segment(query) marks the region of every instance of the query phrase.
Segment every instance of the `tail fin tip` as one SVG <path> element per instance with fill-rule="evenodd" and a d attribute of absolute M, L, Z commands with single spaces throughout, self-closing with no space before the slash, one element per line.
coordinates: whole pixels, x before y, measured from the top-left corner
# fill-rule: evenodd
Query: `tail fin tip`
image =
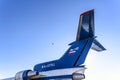
<path fill-rule="evenodd" d="M 83 15 L 87 14 L 91 12 L 94 12 L 94 9 L 92 9 L 88 11 L 82 13 L 81 15 Z"/>

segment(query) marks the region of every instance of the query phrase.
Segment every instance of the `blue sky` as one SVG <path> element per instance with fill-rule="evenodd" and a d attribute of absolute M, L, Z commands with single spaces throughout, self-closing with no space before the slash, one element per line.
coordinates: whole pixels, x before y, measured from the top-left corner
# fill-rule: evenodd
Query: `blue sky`
<path fill-rule="evenodd" d="M 120 50 L 119 52 L 120 38 L 119 36 L 120 32 L 120 26 L 119 28 L 120 22 L 120 1 L 118 0 L 84 0 L 0 0 L 0 55 L 1 53 L 0 60 L 0 79 L 8 77 L 13 77 L 16 73 L 16 72 L 27 69 L 33 69 L 34 65 L 43 62 L 50 61 L 56 59 L 57 59 L 62 56 L 69 46 L 67 44 L 75 40 L 77 28 L 78 26 L 79 15 L 83 12 L 91 9 L 95 9 L 95 32 L 98 37 L 97 39 L 104 45 L 107 50 L 104 52 L 98 53 L 92 50 L 90 50 L 85 63 L 86 67 L 88 68 L 85 73 L 86 75 L 86 80 L 102 80 L 100 79 L 108 80 L 112 80 L 114 79 L 119 80 L 120 78 L 119 76 L 120 72 Z"/>

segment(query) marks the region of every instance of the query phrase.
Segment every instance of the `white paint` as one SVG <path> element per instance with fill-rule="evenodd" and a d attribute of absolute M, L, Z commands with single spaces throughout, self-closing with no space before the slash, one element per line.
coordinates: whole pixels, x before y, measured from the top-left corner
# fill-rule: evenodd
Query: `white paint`
<path fill-rule="evenodd" d="M 84 67 L 80 67 L 82 68 L 79 67 L 77 68 L 70 68 L 60 69 L 47 71 L 41 72 L 38 73 L 41 75 L 45 75 L 45 77 L 57 76 L 61 76 L 64 75 L 62 76 L 66 75 L 70 75 L 74 73 L 79 73 L 84 74 L 84 72 L 86 68 Z"/>

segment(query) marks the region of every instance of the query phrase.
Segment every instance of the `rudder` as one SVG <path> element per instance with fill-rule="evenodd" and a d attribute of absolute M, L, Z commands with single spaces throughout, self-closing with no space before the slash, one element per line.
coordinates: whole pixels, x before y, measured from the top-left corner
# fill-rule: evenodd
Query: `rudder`
<path fill-rule="evenodd" d="M 82 13 L 80 16 L 78 27 L 77 36 L 76 37 L 76 41 L 79 41 L 85 39 L 94 37 L 94 10 L 89 10 L 89 11 Z"/>

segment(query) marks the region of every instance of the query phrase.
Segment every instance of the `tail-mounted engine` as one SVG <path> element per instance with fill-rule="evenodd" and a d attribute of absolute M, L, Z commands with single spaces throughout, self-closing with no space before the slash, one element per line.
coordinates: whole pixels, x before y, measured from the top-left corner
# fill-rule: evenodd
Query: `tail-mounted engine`
<path fill-rule="evenodd" d="M 72 80 L 80 80 L 85 79 L 85 75 L 83 74 L 78 73 L 74 73 L 72 76 Z"/>
<path fill-rule="evenodd" d="M 37 71 L 27 70 L 23 70 L 25 71 L 21 71 L 17 73 L 16 72 L 15 79 L 16 80 L 28 80 L 38 78 L 36 77 L 39 73 Z"/>

